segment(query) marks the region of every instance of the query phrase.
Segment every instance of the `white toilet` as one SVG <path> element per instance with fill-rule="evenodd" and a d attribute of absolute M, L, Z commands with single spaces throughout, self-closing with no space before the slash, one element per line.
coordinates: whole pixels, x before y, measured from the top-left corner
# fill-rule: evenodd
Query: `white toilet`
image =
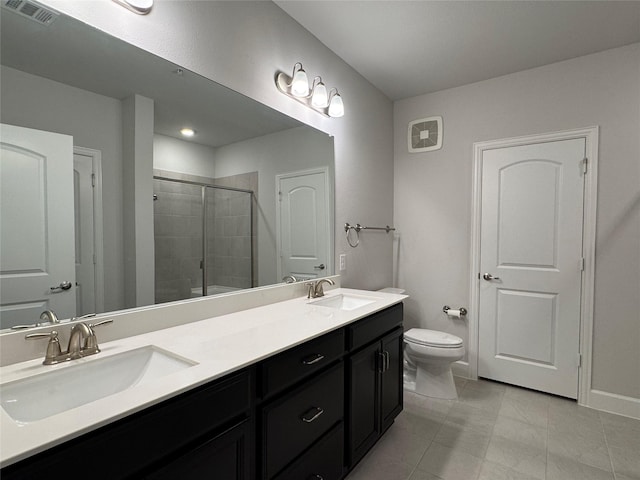
<path fill-rule="evenodd" d="M 450 364 L 463 358 L 465 353 L 463 342 L 459 337 L 443 332 L 425 329 L 413 328 L 404 333 L 405 348 L 404 353 L 405 366 L 404 375 L 404 388 L 425 396 L 443 399 L 457 399 L 457 393 Z"/>
<path fill-rule="evenodd" d="M 457 392 L 453 378 L 451 363 L 463 359 L 465 352 L 462 338 L 443 332 L 426 329 L 412 328 L 404 333 L 404 388 L 425 396 L 443 399 L 457 399 Z M 395 288 L 384 288 L 379 291 L 390 293 L 403 294 L 406 290 Z"/>

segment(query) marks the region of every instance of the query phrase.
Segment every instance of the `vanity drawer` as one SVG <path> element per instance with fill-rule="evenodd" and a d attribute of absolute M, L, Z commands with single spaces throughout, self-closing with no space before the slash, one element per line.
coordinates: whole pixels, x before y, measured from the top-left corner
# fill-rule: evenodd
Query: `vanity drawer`
<path fill-rule="evenodd" d="M 320 479 L 327 480 L 339 480 L 343 478 L 344 468 L 344 426 L 342 421 L 282 473 L 273 480 L 316 480 Z"/>
<path fill-rule="evenodd" d="M 402 324 L 403 320 L 403 304 L 399 303 L 374 314 L 347 327 L 348 333 L 348 347 L 350 351 L 354 351 L 382 336 L 389 331 Z"/>
<path fill-rule="evenodd" d="M 333 426 L 344 418 L 344 364 L 341 362 L 317 378 L 306 383 L 288 396 L 269 405 L 262 410 L 262 460 L 264 479 L 271 478 L 316 441 Z"/>
<path fill-rule="evenodd" d="M 262 366 L 262 397 L 266 398 L 283 389 L 322 369 L 341 357 L 344 353 L 345 339 L 344 329 L 340 329 L 282 353 L 264 362 Z"/>

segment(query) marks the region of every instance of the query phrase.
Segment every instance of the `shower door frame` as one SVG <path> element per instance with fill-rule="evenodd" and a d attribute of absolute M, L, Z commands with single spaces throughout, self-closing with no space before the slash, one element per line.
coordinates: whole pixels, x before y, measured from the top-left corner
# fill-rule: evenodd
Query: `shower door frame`
<path fill-rule="evenodd" d="M 189 180 L 178 179 L 154 174 L 153 179 L 197 186 L 201 187 L 201 198 L 203 211 L 202 214 L 202 273 L 202 296 L 207 297 L 208 283 L 207 240 L 207 214 L 206 187 L 217 189 L 244 193 L 248 193 L 251 199 L 249 211 L 250 219 L 250 244 L 251 288 L 253 288 L 255 283 L 254 248 L 254 227 L 253 223 L 254 207 L 253 202 L 255 193 L 251 190 L 229 187 Z"/>

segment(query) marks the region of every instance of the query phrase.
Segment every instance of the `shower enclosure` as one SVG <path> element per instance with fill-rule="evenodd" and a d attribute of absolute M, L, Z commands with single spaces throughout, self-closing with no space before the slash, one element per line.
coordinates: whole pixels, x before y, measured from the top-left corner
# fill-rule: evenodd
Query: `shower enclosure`
<path fill-rule="evenodd" d="M 155 251 L 155 302 L 160 303 L 223 293 L 254 286 L 254 264 L 253 191 L 226 187 L 185 180 L 154 176 L 154 229 Z"/>

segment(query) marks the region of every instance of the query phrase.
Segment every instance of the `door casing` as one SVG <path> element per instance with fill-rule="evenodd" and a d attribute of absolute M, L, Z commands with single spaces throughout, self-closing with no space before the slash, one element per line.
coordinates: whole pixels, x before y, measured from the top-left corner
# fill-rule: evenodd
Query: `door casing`
<path fill-rule="evenodd" d="M 104 312 L 104 246 L 103 223 L 102 182 L 102 164 L 101 151 L 93 149 L 78 146 L 74 146 L 73 149 L 74 156 L 81 156 L 86 157 L 88 162 L 91 162 L 94 177 L 93 196 L 93 230 L 95 262 L 94 266 L 95 270 L 95 306 L 96 312 Z"/>
<path fill-rule="evenodd" d="M 595 271 L 595 256 L 598 154 L 598 146 L 599 126 L 584 128 L 474 143 L 474 167 L 472 193 L 472 225 L 470 279 L 470 306 L 468 318 L 469 338 L 467 347 L 468 355 L 468 378 L 478 379 L 479 309 L 480 294 L 479 289 L 480 256 L 482 164 L 483 154 L 485 150 L 580 138 L 584 138 L 586 143 L 586 169 L 584 191 L 583 237 L 583 252 L 585 264 L 581 282 L 582 288 L 579 349 L 581 356 L 578 378 L 578 404 L 590 406 L 592 355 L 592 343 Z"/>

